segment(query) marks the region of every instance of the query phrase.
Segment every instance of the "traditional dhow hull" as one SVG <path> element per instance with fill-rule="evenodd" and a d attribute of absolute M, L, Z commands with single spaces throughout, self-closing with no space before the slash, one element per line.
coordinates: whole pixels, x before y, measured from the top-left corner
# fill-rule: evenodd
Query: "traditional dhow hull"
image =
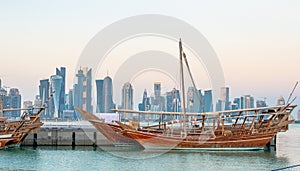
<path fill-rule="evenodd" d="M 0 139 L 0 149 L 7 147 L 7 143 L 11 142 L 14 140 L 11 138 L 8 139 L 4 138 L 2 139 Z"/>
<path fill-rule="evenodd" d="M 123 135 L 122 132 L 122 128 L 118 125 L 106 123 L 101 120 L 96 116 L 95 115 L 82 110 L 78 108 L 74 108 L 87 120 L 101 133 L 110 141 L 113 145 L 118 146 L 137 145 L 139 143 L 133 139 Z"/>
<path fill-rule="evenodd" d="M 122 133 L 122 129 L 117 125 L 104 123 L 100 121 L 95 120 L 91 120 L 90 123 L 92 123 L 94 127 L 106 137 L 113 145 L 118 146 L 132 145 L 136 145 L 138 144 L 137 141 L 136 141 L 130 137 L 124 136 Z"/>
<path fill-rule="evenodd" d="M 199 138 L 198 140 L 194 138 L 189 139 L 189 138 L 172 137 L 168 137 L 163 135 L 159 135 L 145 132 L 132 130 L 125 130 L 124 134 L 134 139 L 140 143 L 144 148 L 149 149 L 203 149 L 203 150 L 207 149 L 214 150 L 225 150 L 236 149 L 240 150 L 259 149 L 263 149 L 272 139 L 275 133 L 257 135 L 239 136 L 226 137 L 222 137 L 211 139 L 207 138 L 204 136 Z"/>

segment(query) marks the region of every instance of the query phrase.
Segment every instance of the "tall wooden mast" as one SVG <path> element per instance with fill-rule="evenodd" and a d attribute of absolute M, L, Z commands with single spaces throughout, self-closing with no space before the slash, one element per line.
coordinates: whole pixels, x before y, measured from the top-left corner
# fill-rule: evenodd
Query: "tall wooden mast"
<path fill-rule="evenodd" d="M 182 106 L 183 116 L 183 132 L 185 137 L 186 135 L 186 117 L 185 100 L 185 94 L 184 81 L 183 64 L 183 59 L 182 55 L 183 57 L 182 43 L 180 38 L 179 44 L 180 60 L 180 66 L 181 86 L 182 101 L 182 105 L 181 108 Z"/>

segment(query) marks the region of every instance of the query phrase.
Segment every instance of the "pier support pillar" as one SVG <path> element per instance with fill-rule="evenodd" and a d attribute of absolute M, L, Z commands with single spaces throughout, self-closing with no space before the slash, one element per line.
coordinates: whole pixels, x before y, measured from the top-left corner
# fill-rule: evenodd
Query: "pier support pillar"
<path fill-rule="evenodd" d="M 276 142 L 277 136 L 277 134 L 275 134 L 275 135 L 269 143 L 265 146 L 265 150 L 268 151 L 273 152 L 271 151 L 276 151 L 276 146 L 277 140 Z"/>
<path fill-rule="evenodd" d="M 93 134 L 93 140 L 94 138 L 93 145 L 95 148 L 97 145 L 97 133 L 95 131 Z"/>
<path fill-rule="evenodd" d="M 33 147 L 37 147 L 37 133 L 34 133 L 33 146 Z"/>
<path fill-rule="evenodd" d="M 75 147 L 76 143 L 75 145 L 75 132 L 72 132 L 72 147 Z"/>

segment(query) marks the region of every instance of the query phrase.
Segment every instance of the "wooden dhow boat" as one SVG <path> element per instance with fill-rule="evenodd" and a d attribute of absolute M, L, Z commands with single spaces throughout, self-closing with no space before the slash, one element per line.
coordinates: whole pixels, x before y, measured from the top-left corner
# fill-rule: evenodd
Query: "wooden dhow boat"
<path fill-rule="evenodd" d="M 2 109 L 2 115 L 0 118 L 0 149 L 18 146 L 20 146 L 28 134 L 33 133 L 39 132 L 39 128 L 44 124 L 40 121 L 40 117 L 42 113 L 43 113 L 45 108 L 25 108 L 23 109 Z M 20 118 L 17 120 L 6 120 L 8 119 L 4 117 L 4 112 L 10 111 L 14 111 L 17 110 L 23 110 L 25 111 Z M 34 109 L 39 111 L 35 114 L 30 114 L 26 112 L 26 111 L 31 110 L 33 111 Z"/>
<path fill-rule="evenodd" d="M 182 121 L 175 120 L 169 121 L 164 121 L 160 124 L 146 126 L 148 125 L 141 126 L 138 121 L 134 122 L 138 124 L 125 124 L 119 121 L 114 124 L 105 123 L 97 118 L 93 119 L 88 119 L 97 129 L 100 132 L 114 144 L 138 143 L 147 149 L 192 149 L 215 150 L 248 150 L 263 149 L 272 139 L 278 132 L 283 132 L 288 130 L 288 125 L 294 121 L 290 117 L 291 113 L 296 106 L 297 105 L 287 105 L 283 106 L 279 106 L 258 108 L 238 110 L 232 110 L 216 112 L 202 113 L 186 113 L 186 116 L 191 119 L 185 121 L 188 123 L 184 132 Z M 118 110 L 118 112 L 122 113 L 142 115 L 159 115 L 164 116 L 169 115 L 174 117 L 182 115 L 182 113 L 166 112 L 136 111 L 128 110 Z M 84 116 L 96 116 L 79 109 L 76 109 Z M 199 121 L 200 125 L 196 126 L 192 124 L 194 120 Z"/>
<path fill-rule="evenodd" d="M 182 108 L 182 112 L 160 112 L 144 111 L 122 110 L 113 110 L 121 114 L 133 114 L 138 117 L 128 124 L 116 121 L 117 124 L 110 124 L 102 122 L 95 115 L 86 112 L 77 108 L 75 109 L 79 112 L 89 121 L 105 136 L 114 143 L 127 142 L 131 139 L 137 142 L 146 149 L 181 149 L 226 150 L 246 150 L 263 149 L 272 139 L 278 132 L 283 132 L 288 130 L 288 125 L 294 121 L 290 116 L 296 105 L 291 105 L 295 98 L 290 103 L 288 99 L 287 105 L 269 107 L 222 111 L 214 112 L 192 113 L 187 113 L 184 107 Z M 185 62 L 189 75 L 196 91 L 196 87 L 187 60 L 186 56 L 182 49 L 182 44 L 180 39 L 179 43 L 180 55 L 181 90 L 182 104 L 180 106 L 185 106 L 185 96 L 183 68 L 183 61 Z M 155 115 L 160 117 L 160 123 L 152 125 L 141 122 L 141 115 Z M 169 120 L 163 120 L 168 115 Z M 173 118 L 180 118 L 179 120 L 171 119 Z M 290 99 L 292 92 L 289 98 Z"/>

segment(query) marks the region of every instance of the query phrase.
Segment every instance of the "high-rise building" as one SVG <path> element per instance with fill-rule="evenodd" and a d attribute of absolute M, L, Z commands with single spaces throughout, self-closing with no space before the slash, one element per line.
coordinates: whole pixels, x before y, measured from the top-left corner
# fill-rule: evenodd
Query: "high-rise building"
<path fill-rule="evenodd" d="M 199 113 L 199 112 L 203 112 L 204 108 L 203 97 L 201 90 L 200 89 L 197 91 L 195 91 L 194 96 L 194 112 Z M 198 96 L 197 94 L 198 92 Z"/>
<path fill-rule="evenodd" d="M 197 90 L 193 87 L 192 86 L 188 88 L 187 97 L 187 112 L 193 112 L 197 113 L 198 112 L 203 112 L 204 105 L 203 103 L 203 99 L 202 95 L 201 90 Z M 198 96 L 197 94 L 198 92 Z"/>
<path fill-rule="evenodd" d="M 173 104 L 172 111 L 175 112 L 180 112 L 182 107 L 181 106 L 181 102 L 180 91 L 174 88 L 172 91 L 173 100 Z"/>
<path fill-rule="evenodd" d="M 151 108 L 150 99 L 147 95 L 147 90 L 145 89 L 143 93 L 142 102 L 143 103 L 139 103 L 138 107 L 140 111 L 149 111 Z M 143 120 L 145 119 L 145 115 L 140 115 L 141 118 L 139 118 Z"/>
<path fill-rule="evenodd" d="M 99 113 L 104 113 L 104 101 L 103 88 L 103 84 L 104 80 L 96 80 L 96 86 L 97 96 L 96 100 L 97 98 L 96 104 L 97 102 L 96 112 Z"/>
<path fill-rule="evenodd" d="M 2 87 L 2 81 L 0 78 L 0 96 L 6 96 L 7 95 L 7 91 Z"/>
<path fill-rule="evenodd" d="M 65 103 L 64 108 L 65 110 L 69 110 L 69 94 L 65 94 Z"/>
<path fill-rule="evenodd" d="M 245 98 L 242 96 L 241 95 L 240 102 L 240 109 L 245 109 Z"/>
<path fill-rule="evenodd" d="M 213 110 L 213 105 L 212 94 L 212 90 L 205 90 L 204 93 L 204 112 L 212 112 Z"/>
<path fill-rule="evenodd" d="M 229 93 L 229 87 L 222 87 L 221 90 L 221 100 L 220 98 L 221 102 L 221 110 L 229 110 L 230 108 Z"/>
<path fill-rule="evenodd" d="M 58 75 L 62 77 L 61 87 L 59 101 L 59 109 L 58 109 L 61 115 L 62 113 L 62 111 L 65 110 L 66 99 L 65 98 L 65 88 L 66 72 L 66 68 L 64 67 L 59 68 L 61 69 L 56 68 L 56 75 Z"/>
<path fill-rule="evenodd" d="M 161 96 L 161 83 L 159 82 L 155 82 L 154 85 L 154 94 L 156 99 Z"/>
<path fill-rule="evenodd" d="M 31 101 L 24 101 L 23 104 L 23 108 L 32 108 L 33 106 L 33 102 Z"/>
<path fill-rule="evenodd" d="M 241 98 L 234 98 L 233 104 L 234 104 L 238 105 L 236 106 L 237 108 L 235 109 L 241 109 Z"/>
<path fill-rule="evenodd" d="M 220 99 L 219 98 L 216 104 L 216 111 L 222 111 L 222 107 L 223 101 Z"/>
<path fill-rule="evenodd" d="M 4 107 L 4 104 L 5 98 L 7 95 L 7 91 L 6 90 L 2 88 L 2 82 L 0 78 L 0 109 L 1 109 Z M 1 110 L 0 111 L 1 116 L 2 114 L 2 110 Z"/>
<path fill-rule="evenodd" d="M 241 109 L 254 108 L 254 98 L 250 95 L 244 95 L 243 98 L 240 98 L 244 100 L 240 100 L 243 102 L 243 108 Z"/>
<path fill-rule="evenodd" d="M 266 102 L 265 100 L 257 100 L 256 103 L 256 107 L 258 108 L 263 107 L 267 107 Z"/>
<path fill-rule="evenodd" d="M 147 95 L 147 90 L 145 89 L 143 94 L 142 103 L 139 104 L 139 110 L 142 111 L 147 111 L 151 109 L 150 99 Z"/>
<path fill-rule="evenodd" d="M 103 107 L 104 113 L 112 113 L 111 109 L 115 108 L 115 106 L 113 102 L 113 94 L 112 79 L 108 76 L 104 78 L 103 83 L 103 97 L 104 95 Z"/>
<path fill-rule="evenodd" d="M 92 69 L 87 70 L 89 69 L 87 67 L 83 68 L 84 72 L 84 74 L 86 77 L 84 83 L 84 90 L 86 91 L 84 91 L 86 95 L 85 98 L 86 111 L 91 112 L 93 112 L 92 101 Z"/>
<path fill-rule="evenodd" d="M 238 104 L 237 103 L 233 103 L 232 105 L 231 103 L 231 110 L 235 110 L 239 109 Z"/>
<path fill-rule="evenodd" d="M 167 91 L 166 100 L 166 111 L 171 112 L 179 112 L 181 110 L 180 105 L 181 107 L 180 102 L 180 94 L 179 90 L 176 90 L 175 87 L 172 91 L 168 92 Z"/>
<path fill-rule="evenodd" d="M 51 87 L 51 91 L 53 94 L 54 110 L 54 112 L 53 117 L 56 118 L 60 118 L 61 114 L 62 116 L 62 111 L 60 109 L 60 104 L 61 104 L 60 102 L 61 98 L 60 98 L 62 85 L 63 79 L 61 76 L 57 75 L 53 75 L 50 77 Z"/>
<path fill-rule="evenodd" d="M 70 89 L 68 95 L 68 110 L 74 110 L 74 93 L 73 89 Z"/>
<path fill-rule="evenodd" d="M 128 82 L 124 84 L 122 90 L 122 109 L 128 109 L 132 110 L 133 108 L 133 90 L 132 85 Z"/>
<path fill-rule="evenodd" d="M 42 118 L 46 117 L 47 118 L 51 118 L 49 111 L 49 109 L 51 106 L 50 102 L 49 101 L 53 100 L 51 99 L 50 98 L 50 94 L 49 94 L 50 92 L 49 79 L 43 79 L 45 80 L 40 80 L 39 91 L 39 97 L 42 103 L 44 103 L 47 108 L 46 107 L 44 115 L 41 116 Z M 40 105 L 39 107 L 41 107 Z"/>
<path fill-rule="evenodd" d="M 91 113 L 93 112 L 92 103 L 92 92 L 91 94 L 92 88 L 92 69 L 88 69 L 87 67 L 84 67 L 79 69 L 77 75 L 76 73 L 77 80 L 77 84 L 74 84 L 74 88 L 73 86 L 74 92 L 74 106 Z M 76 112 L 76 113 L 79 118 L 81 118 L 81 116 L 80 114 Z"/>
<path fill-rule="evenodd" d="M 195 113 L 194 108 L 195 92 L 195 91 L 194 87 L 188 87 L 187 96 L 187 112 L 193 113 L 194 111 Z"/>
<path fill-rule="evenodd" d="M 38 108 L 42 107 L 42 100 L 41 100 L 39 95 L 37 95 L 35 99 L 33 104 L 34 108 Z"/>
<path fill-rule="evenodd" d="M 21 108 L 21 96 L 18 89 L 16 88 L 11 88 L 9 92 L 8 96 L 5 96 L 4 104 L 3 107 L 6 108 Z M 9 111 L 4 113 L 5 115 L 3 116 L 8 117 L 14 117 L 12 118 L 20 117 L 21 113 L 20 109 L 15 111 Z"/>
<path fill-rule="evenodd" d="M 168 112 L 172 112 L 173 108 L 173 97 L 172 92 L 167 92 L 166 95 L 166 111 Z"/>
<path fill-rule="evenodd" d="M 23 104 L 23 108 L 25 108 L 32 109 L 33 107 L 33 102 L 31 101 L 24 101 Z M 31 110 L 27 110 L 28 113 L 32 114 L 34 112 Z"/>
<path fill-rule="evenodd" d="M 165 99 L 162 95 L 161 97 L 161 83 L 159 82 L 155 82 L 154 85 L 154 97 L 151 97 L 151 110 L 154 111 L 165 111 Z"/>
<path fill-rule="evenodd" d="M 285 101 L 283 97 L 281 96 L 277 98 L 277 106 L 284 105 L 285 105 Z"/>

